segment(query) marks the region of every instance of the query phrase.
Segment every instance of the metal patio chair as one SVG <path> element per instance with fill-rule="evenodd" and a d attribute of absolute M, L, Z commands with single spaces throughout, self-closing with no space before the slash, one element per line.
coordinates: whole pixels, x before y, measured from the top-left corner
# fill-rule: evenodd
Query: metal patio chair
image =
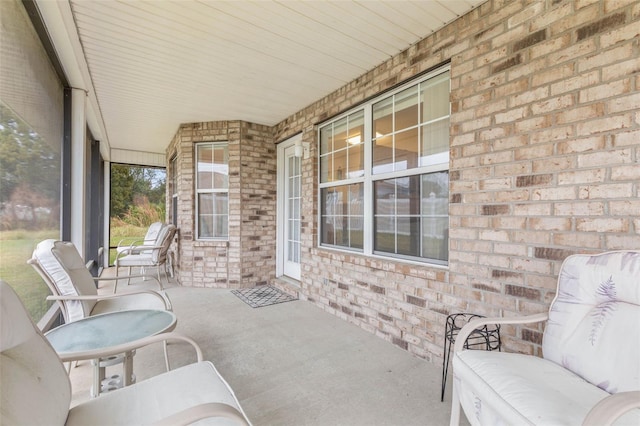
<path fill-rule="evenodd" d="M 230 386 L 220 375 L 212 363 L 202 360 L 202 352 L 193 340 L 175 333 L 167 333 L 146 338 L 134 344 L 124 344 L 104 350 L 99 356 L 106 357 L 153 343 L 167 340 L 190 343 L 196 351 L 197 362 L 163 373 L 127 387 L 115 390 L 70 408 L 72 393 L 71 383 L 62 363 L 80 359 L 91 359 L 96 357 L 95 350 L 88 353 L 74 353 L 73 358 L 59 357 L 49 342 L 31 320 L 17 295 L 8 284 L 0 280 L 0 387 L 2 394 L 0 409 L 0 424 L 54 425 L 125 424 L 162 424 L 166 425 L 187 424 L 206 419 L 206 424 L 250 424 Z"/>
<path fill-rule="evenodd" d="M 154 222 L 149 226 L 145 236 L 141 239 L 124 238 L 119 241 L 116 250 L 117 254 L 125 251 L 132 253 L 141 252 L 148 249 L 149 246 L 155 246 L 160 232 L 164 224 L 161 222 Z"/>
<path fill-rule="evenodd" d="M 120 267 L 128 267 L 128 273 L 130 274 L 133 267 L 147 268 L 156 266 L 158 279 L 161 283 L 161 267 L 164 267 L 166 277 L 168 274 L 167 270 L 168 252 L 176 232 L 176 227 L 172 224 L 168 224 L 163 226 L 159 232 L 155 245 L 151 246 L 145 246 L 145 250 L 138 250 L 134 249 L 130 250 L 125 249 L 118 254 L 115 261 L 116 271 L 116 278 L 120 278 Z M 129 284 L 129 278 L 126 283 Z"/>

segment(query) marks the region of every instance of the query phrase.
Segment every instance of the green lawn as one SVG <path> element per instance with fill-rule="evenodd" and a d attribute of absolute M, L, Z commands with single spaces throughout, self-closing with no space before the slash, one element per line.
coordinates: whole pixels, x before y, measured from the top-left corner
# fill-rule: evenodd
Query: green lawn
<path fill-rule="evenodd" d="M 47 286 L 31 266 L 26 263 L 30 258 L 35 247 L 40 241 L 49 238 L 59 238 L 59 230 L 34 231 L 15 230 L 13 231 L 0 231 L 0 278 L 11 285 L 25 305 L 33 320 L 37 323 L 47 311 L 53 303 L 46 300 L 47 295 L 51 294 Z M 110 245 L 115 246 L 124 238 L 137 239 L 144 237 L 148 227 L 122 226 L 112 228 Z M 115 260 L 115 250 L 111 250 L 110 263 Z"/>
<path fill-rule="evenodd" d="M 37 243 L 48 238 L 58 238 L 59 230 L 35 231 L 4 231 L 0 232 L 0 278 L 10 284 L 15 290 L 25 305 L 34 321 L 39 321 L 53 303 L 45 300 L 50 293 L 47 286 L 31 266 L 26 263 L 30 258 Z"/>
<path fill-rule="evenodd" d="M 129 244 L 135 241 L 139 243 L 145 235 L 148 229 L 148 226 L 140 227 L 131 225 L 121 226 L 115 226 L 111 224 L 110 247 L 117 247 L 122 240 L 124 245 Z M 117 254 L 115 249 L 110 249 L 109 254 L 109 264 L 113 265 Z"/>

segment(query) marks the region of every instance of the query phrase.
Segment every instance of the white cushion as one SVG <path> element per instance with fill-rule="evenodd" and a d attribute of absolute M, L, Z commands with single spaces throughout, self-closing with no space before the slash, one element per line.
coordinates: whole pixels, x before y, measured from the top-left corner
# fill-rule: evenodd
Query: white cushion
<path fill-rule="evenodd" d="M 590 382 L 610 393 L 640 390 L 640 251 L 616 251 L 593 256 L 585 255 L 573 255 L 566 259 L 559 274 L 557 295 L 550 308 L 549 319 L 543 337 L 543 356 L 576 373 Z"/>
<path fill-rule="evenodd" d="M 202 403 L 213 402 L 222 402 L 232 406 L 244 414 L 242 409 L 232 390 L 210 362 L 202 362 L 182 367 L 124 388 L 106 394 L 71 409 L 66 424 L 70 426 L 77 425 L 97 425 L 101 423 L 95 419 L 104 419 L 103 423 L 111 425 L 126 425 L 149 424 L 182 410 Z M 197 424 L 238 425 L 228 419 L 214 418 Z"/>
<path fill-rule="evenodd" d="M 147 252 L 123 256 L 118 261 L 118 266 L 124 267 L 133 266 L 157 266 L 152 257 L 152 253 Z"/>
<path fill-rule="evenodd" d="M 538 357 L 520 354 L 470 350 L 457 353 L 453 360 L 456 384 L 464 411 L 472 425 L 524 425 L 528 424 L 545 425 L 579 425 L 593 406 L 609 394 L 555 363 Z M 621 418 L 615 425 L 640 425 L 640 410 L 634 410 Z"/>
<path fill-rule="evenodd" d="M 124 292 L 117 295 L 120 297 L 99 300 L 94 306 L 90 314 L 91 316 L 106 313 L 127 310 L 147 309 L 166 310 L 166 304 L 158 297 L 149 293 L 145 293 L 133 294 Z M 162 296 L 166 298 L 166 295 L 160 294 Z"/>
<path fill-rule="evenodd" d="M 94 279 L 85 264 L 74 245 L 70 242 L 58 241 L 48 239 L 39 243 L 33 253 L 33 258 L 35 258 L 45 273 L 51 279 L 49 284 L 55 286 L 58 294 L 66 296 L 89 295 L 98 295 Z M 96 301 L 70 301 L 65 302 L 70 322 L 89 316 Z"/>
<path fill-rule="evenodd" d="M 144 238 L 141 246 L 155 246 L 157 241 L 156 241 L 163 226 L 166 226 L 161 222 L 155 222 L 150 225 Z M 117 253 L 120 253 L 124 251 L 130 251 L 132 246 L 128 246 L 120 246 L 116 248 Z M 139 253 L 143 251 L 142 247 L 138 247 L 138 249 L 133 252 Z"/>
<path fill-rule="evenodd" d="M 41 334 L 30 319 L 23 305 L 13 290 L 4 282 L 0 282 L 0 425 L 50 425 L 63 424 L 67 415 L 71 398 L 71 386 L 66 372 L 57 355 L 49 343 Z"/>

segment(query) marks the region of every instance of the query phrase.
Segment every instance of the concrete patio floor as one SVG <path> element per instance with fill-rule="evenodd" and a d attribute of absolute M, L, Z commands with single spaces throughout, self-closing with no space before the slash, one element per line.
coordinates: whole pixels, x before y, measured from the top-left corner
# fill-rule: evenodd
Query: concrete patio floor
<path fill-rule="evenodd" d="M 428 363 L 322 310 L 309 302 L 299 300 L 260 308 L 251 308 L 228 290 L 179 287 L 173 284 L 166 290 L 173 304 L 173 310 L 179 320 L 175 331 L 193 338 L 201 346 L 206 360 L 212 361 L 234 390 L 247 415 L 254 425 L 444 425 L 449 422 L 451 392 L 451 377 L 448 382 L 445 402 L 440 402 L 441 366 Z M 163 372 L 164 364 L 161 345 L 138 349 L 134 359 L 134 371 L 138 381 Z M 88 362 L 82 362 L 70 372 L 73 388 L 73 405 L 88 398 L 92 372 Z M 169 351 L 173 368 L 194 361 L 195 357 L 188 346 L 170 345 Z M 148 285 L 132 284 L 128 288 L 132 290 Z"/>

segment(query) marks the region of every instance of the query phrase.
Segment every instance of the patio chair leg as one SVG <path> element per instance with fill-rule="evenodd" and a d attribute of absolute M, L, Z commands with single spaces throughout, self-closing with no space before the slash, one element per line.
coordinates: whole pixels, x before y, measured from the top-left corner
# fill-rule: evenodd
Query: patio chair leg
<path fill-rule="evenodd" d="M 460 420 L 460 409 L 461 407 L 457 387 L 454 379 L 453 381 L 452 398 L 452 402 L 450 420 L 450 426 L 459 426 Z"/>
<path fill-rule="evenodd" d="M 130 265 L 128 268 L 128 274 L 127 283 L 127 287 L 130 283 L 130 278 L 132 269 Z"/>
<path fill-rule="evenodd" d="M 165 360 L 166 367 L 167 371 L 170 371 L 170 363 L 168 353 L 168 345 L 167 341 L 163 341 L 163 345 Z"/>
<path fill-rule="evenodd" d="M 161 270 L 160 266 L 157 266 L 157 269 L 158 281 L 160 284 L 160 289 L 163 290 L 164 290 L 164 288 L 161 279 Z"/>

